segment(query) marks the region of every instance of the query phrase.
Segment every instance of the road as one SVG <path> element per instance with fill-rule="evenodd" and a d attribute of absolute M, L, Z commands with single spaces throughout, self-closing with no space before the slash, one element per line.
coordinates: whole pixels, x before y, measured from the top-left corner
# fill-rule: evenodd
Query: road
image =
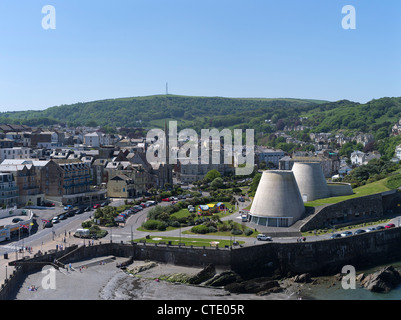
<path fill-rule="evenodd" d="M 83 221 L 88 220 L 94 211 L 85 212 L 63 220 L 56 224 L 51 228 L 42 228 L 41 219 L 49 219 L 65 211 L 61 206 L 56 208 L 44 210 L 36 210 L 38 226 L 37 231 L 29 236 L 26 234 L 19 239 L 14 237 L 11 241 L 3 242 L 0 246 L 0 255 L 5 253 L 14 254 L 17 259 L 19 253 L 17 249 L 24 247 L 32 247 L 35 254 L 38 250 L 55 249 L 56 245 L 84 244 L 85 240 L 72 237 L 76 230 L 80 228 Z M 106 242 L 110 241 L 117 242 L 127 242 L 133 239 L 138 239 L 149 235 L 153 237 L 170 237 L 193 238 L 202 238 L 218 240 L 233 240 L 237 239 L 244 242 L 244 246 L 253 245 L 259 245 L 267 242 L 262 241 L 258 241 L 253 237 L 244 237 L 204 235 L 190 235 L 182 233 L 192 227 L 185 227 L 171 231 L 157 232 L 145 232 L 137 230 L 145 220 L 149 211 L 153 207 L 148 207 L 127 218 L 125 225 L 108 229 L 108 235 L 98 241 Z M 283 243 L 299 241 L 299 237 L 274 237 L 272 241 Z M 318 241 L 330 239 L 331 234 L 307 236 L 306 241 Z M 223 220 L 232 219 L 241 223 L 238 211 L 221 219 Z M 124 200 L 115 200 L 109 205 L 116 206 L 124 205 Z M 393 223 L 397 226 L 399 225 L 400 217 L 395 217 L 388 223 Z M 239 202 L 239 211 L 249 205 L 249 202 L 243 203 Z M 165 206 L 171 205 L 167 202 L 163 202 L 158 205 Z M 253 228 L 258 226 L 247 224 Z M 353 233 L 356 230 L 350 229 Z"/>

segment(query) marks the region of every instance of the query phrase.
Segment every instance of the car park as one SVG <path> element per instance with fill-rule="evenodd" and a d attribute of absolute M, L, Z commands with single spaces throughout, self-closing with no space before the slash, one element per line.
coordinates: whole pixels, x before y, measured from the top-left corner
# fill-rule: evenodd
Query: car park
<path fill-rule="evenodd" d="M 388 224 L 384 226 L 385 229 L 394 228 L 395 226 L 395 224 L 391 223 Z"/>
<path fill-rule="evenodd" d="M 352 232 L 350 231 L 345 231 L 341 233 L 341 236 L 344 237 L 351 236 L 352 234 Z"/>
<path fill-rule="evenodd" d="M 272 241 L 272 238 L 271 237 L 264 234 L 258 234 L 257 236 L 257 240 L 262 241 Z"/>

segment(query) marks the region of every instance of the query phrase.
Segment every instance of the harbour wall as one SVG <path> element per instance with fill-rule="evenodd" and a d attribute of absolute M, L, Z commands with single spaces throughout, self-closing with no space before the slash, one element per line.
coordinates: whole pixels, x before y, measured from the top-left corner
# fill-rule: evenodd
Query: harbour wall
<path fill-rule="evenodd" d="M 39 271 L 46 265 L 52 265 L 56 267 L 62 267 L 75 262 L 107 256 L 125 257 L 143 261 L 148 260 L 164 263 L 192 267 L 203 267 L 209 264 L 214 264 L 218 270 L 230 269 L 236 271 L 245 279 L 263 276 L 292 276 L 296 274 L 309 273 L 314 276 L 330 275 L 340 273 L 344 265 L 353 265 L 357 271 L 376 266 L 401 260 L 401 227 L 390 229 L 377 231 L 336 239 L 308 242 L 279 243 L 271 242 L 247 247 L 225 248 L 203 247 L 194 247 L 170 245 L 160 245 L 141 243 L 107 243 L 89 246 L 73 246 L 61 251 L 53 250 L 29 259 L 23 259 L 10 262 L 16 268 L 0 289 L 0 299 L 7 299 L 21 284 L 25 276 L 31 272 Z"/>

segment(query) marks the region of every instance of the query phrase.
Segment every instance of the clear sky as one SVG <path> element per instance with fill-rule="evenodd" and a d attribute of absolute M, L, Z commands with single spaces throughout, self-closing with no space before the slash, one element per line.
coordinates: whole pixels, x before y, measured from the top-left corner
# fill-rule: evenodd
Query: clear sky
<path fill-rule="evenodd" d="M 363 103 L 383 96 L 401 96 L 401 0 L 395 0 L 157 0 L 0 0 L 0 111 L 37 110 L 57 105 L 111 98 L 151 95 L 165 93 L 165 84 L 169 83 L 169 93 L 174 94 L 199 96 L 256 97 L 277 98 L 282 97 L 333 100 L 347 99 Z M 354 5 L 356 12 L 356 30 L 342 29 L 342 8 L 346 5 Z M 53 5 L 56 11 L 56 30 L 42 29 L 43 10 L 44 5 Z"/>

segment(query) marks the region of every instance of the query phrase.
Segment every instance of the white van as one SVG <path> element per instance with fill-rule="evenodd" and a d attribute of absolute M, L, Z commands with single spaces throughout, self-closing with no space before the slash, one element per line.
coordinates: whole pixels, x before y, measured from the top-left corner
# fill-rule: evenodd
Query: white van
<path fill-rule="evenodd" d="M 79 237 L 80 236 L 89 236 L 90 234 L 89 229 L 77 229 L 75 233 L 75 235 Z"/>

